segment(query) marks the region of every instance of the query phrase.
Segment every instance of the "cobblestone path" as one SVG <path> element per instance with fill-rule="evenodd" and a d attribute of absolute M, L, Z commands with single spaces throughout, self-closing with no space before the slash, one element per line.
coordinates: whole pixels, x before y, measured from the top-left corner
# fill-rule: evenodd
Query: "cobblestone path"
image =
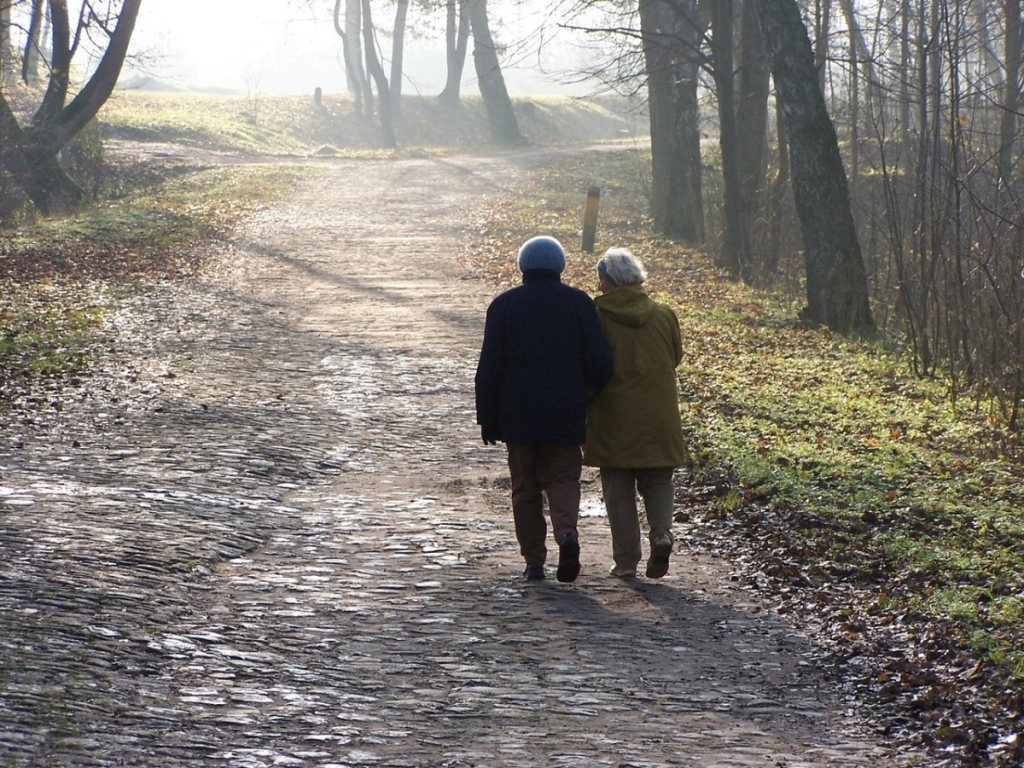
<path fill-rule="evenodd" d="M 338 162 L 324 167 L 288 202 L 254 217 L 220 253 L 225 268 L 217 277 L 190 287 L 159 286 L 127 303 L 114 320 L 105 367 L 59 410 L 50 404 L 5 426 L 0 451 L 0 766 L 777 766 L 882 766 L 898 761 L 845 711 L 816 666 L 813 644 L 730 586 L 727 564 L 679 551 L 664 581 L 624 583 L 607 577 L 610 548 L 591 476 L 582 526 L 583 574 L 574 585 L 523 582 L 506 499 L 504 452 L 480 445 L 472 411 L 472 375 L 490 289 L 469 278 L 458 258 L 479 202 L 508 191 L 526 161 L 510 158 Z"/>

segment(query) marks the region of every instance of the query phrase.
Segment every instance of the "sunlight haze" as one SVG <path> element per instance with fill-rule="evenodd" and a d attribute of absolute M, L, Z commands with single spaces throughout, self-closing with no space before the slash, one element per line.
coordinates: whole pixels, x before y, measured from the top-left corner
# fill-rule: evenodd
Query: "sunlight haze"
<path fill-rule="evenodd" d="M 133 41 L 134 60 L 125 66 L 124 79 L 147 75 L 182 87 L 268 94 L 311 93 L 318 86 L 327 94 L 345 91 L 341 40 L 333 29 L 331 0 L 308 3 L 292 0 L 148 0 L 142 4 Z M 445 75 L 444 10 L 440 8 L 427 15 L 410 5 L 405 49 L 403 93 L 432 95 L 442 90 Z M 515 62 L 502 62 L 507 83 L 512 94 L 581 93 L 586 88 L 561 86 L 555 78 L 536 71 L 536 55 L 518 54 Z M 514 28 L 530 35 L 543 22 L 548 40 L 557 30 L 545 20 L 539 6 L 493 3 L 490 11 L 496 39 L 508 41 Z M 376 5 L 375 23 L 379 30 L 393 23 L 393 6 Z M 471 46 L 465 69 L 464 87 L 467 93 L 476 92 Z M 574 66 L 567 57 L 555 64 L 546 52 L 545 68 L 551 70 Z M 385 59 L 390 59 L 391 36 L 378 37 Z M 564 44 L 559 51 L 573 50 Z"/>

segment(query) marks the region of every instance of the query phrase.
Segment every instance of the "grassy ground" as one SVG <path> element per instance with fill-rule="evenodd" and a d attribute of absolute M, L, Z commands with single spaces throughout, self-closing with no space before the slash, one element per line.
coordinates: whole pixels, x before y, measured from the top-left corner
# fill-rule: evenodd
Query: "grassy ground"
<path fill-rule="evenodd" d="M 341 155 L 380 153 L 379 121 L 356 114 L 350 95 L 324 95 L 320 107 L 315 106 L 312 96 L 270 97 L 251 98 L 159 93 L 128 92 L 117 92 L 99 116 L 106 131 L 115 136 L 144 140 L 174 141 L 207 148 L 272 154 Z M 479 97 L 466 96 L 460 109 L 443 109 L 433 97 L 403 96 L 401 112 L 394 124 L 401 152 L 442 152 L 454 147 L 483 146 L 490 140 L 486 114 Z M 513 100 L 519 126 L 526 139 L 535 144 L 586 142 L 626 137 L 630 131 L 625 120 L 602 105 L 563 98 L 524 98 Z"/>
<path fill-rule="evenodd" d="M 481 271 L 501 286 L 519 282 L 513 255 L 524 238 L 550 233 L 572 247 L 565 280 L 595 293 L 597 256 L 607 247 L 628 246 L 648 265 L 650 291 L 676 308 L 686 349 L 680 373 L 683 413 L 693 448 L 693 464 L 679 523 L 692 544 L 735 556 L 745 585 L 770 595 L 780 609 L 810 622 L 893 732 L 947 750 L 964 764 L 1020 765 L 1024 675 L 1024 476 L 1019 443 L 1003 434 L 978 400 L 959 408 L 949 400 L 944 382 L 914 378 L 903 360 L 880 344 L 856 343 L 797 323 L 799 302 L 727 281 L 700 252 L 657 236 L 646 217 L 641 158 L 630 152 L 601 152 L 551 165 L 525 194 L 496 209 L 474 256 Z M 582 207 L 590 184 L 603 187 L 596 253 L 579 253 Z"/>
<path fill-rule="evenodd" d="M 143 289 L 147 281 L 186 278 L 204 269 L 202 245 L 226 230 L 239 215 L 265 203 L 305 170 L 237 167 L 206 169 L 177 165 L 152 165 L 143 169 L 121 169 L 117 176 L 118 197 L 101 200 L 72 217 L 22 220 L 18 226 L 0 229 L 0 414 L 6 405 L 31 396 L 40 385 L 49 390 L 79 375 L 87 366 L 105 313 L 124 292 Z"/>

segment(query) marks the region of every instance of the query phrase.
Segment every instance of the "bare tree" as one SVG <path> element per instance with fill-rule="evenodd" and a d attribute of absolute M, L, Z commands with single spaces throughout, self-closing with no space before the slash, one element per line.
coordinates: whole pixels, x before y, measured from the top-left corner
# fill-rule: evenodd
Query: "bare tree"
<path fill-rule="evenodd" d="M 904 150 L 909 150 L 910 146 L 911 116 L 912 103 L 910 94 L 911 68 L 912 59 L 911 50 L 912 43 L 911 36 L 911 28 L 913 13 L 911 0 L 900 0 L 899 18 L 900 22 L 900 36 L 899 78 L 900 112 L 899 123 L 901 140 L 900 147 Z"/>
<path fill-rule="evenodd" d="M 4 93 L 0 91 L 0 162 L 41 212 L 47 214 L 75 208 L 82 199 L 83 192 L 59 165 L 58 154 L 95 116 L 114 88 L 127 52 L 141 0 L 123 0 L 116 12 L 114 3 L 109 7 L 107 15 L 101 17 L 96 9 L 80 19 L 76 42 L 87 24 L 98 34 L 106 36 L 106 48 L 92 75 L 68 104 L 73 47 L 66 0 L 49 0 L 52 32 L 52 62 L 47 89 L 29 123 L 23 127 Z"/>
<path fill-rule="evenodd" d="M 368 90 L 365 73 L 362 62 L 362 47 L 360 42 L 361 30 L 360 26 L 361 14 L 360 0 L 335 0 L 333 15 L 334 29 L 342 41 L 347 87 L 352 94 L 357 114 L 363 112 L 365 100 L 367 114 L 372 114 L 372 97 Z M 345 5 L 345 13 L 344 26 L 342 22 L 341 13 L 343 1 Z M 355 22 L 354 29 L 352 23 L 353 18 Z"/>
<path fill-rule="evenodd" d="M 8 85 L 14 76 L 15 64 L 14 52 L 12 46 L 11 23 L 11 5 L 4 0 L 0 0 L 0 86 Z"/>
<path fill-rule="evenodd" d="M 400 116 L 403 72 L 404 41 L 409 0 L 396 0 L 396 13 L 393 30 L 392 42 L 391 75 L 389 81 L 392 112 L 395 117 Z"/>
<path fill-rule="evenodd" d="M 741 190 L 740 162 L 736 118 L 733 52 L 734 0 L 711 0 L 711 45 L 719 118 L 719 132 L 723 182 L 723 232 L 722 243 L 717 262 L 734 276 L 750 277 L 750 246 L 743 194 Z"/>
<path fill-rule="evenodd" d="M 496 142 L 507 144 L 523 143 L 523 139 L 501 71 L 497 50 L 490 31 L 486 0 L 468 0 L 470 24 L 474 41 L 474 62 L 481 94 L 488 117 L 492 138 Z"/>
<path fill-rule="evenodd" d="M 795 0 L 756 0 L 756 5 L 786 123 L 790 146 L 793 190 L 803 233 L 808 305 L 803 312 L 803 318 L 841 332 L 873 333 L 874 323 L 869 302 L 866 274 L 851 210 L 848 186 L 835 132 L 820 89 L 809 37 Z"/>
<path fill-rule="evenodd" d="M 824 93 L 826 85 L 828 51 L 830 39 L 831 15 L 831 0 L 815 0 L 815 39 L 814 56 L 820 90 Z"/>
<path fill-rule="evenodd" d="M 641 0 L 638 5 L 647 81 L 652 153 L 651 214 L 659 228 L 666 233 L 693 242 L 703 242 L 705 237 L 700 148 L 698 77 L 701 60 L 700 45 L 704 26 L 700 18 L 696 0 Z"/>
<path fill-rule="evenodd" d="M 765 276 L 775 274 L 781 257 L 784 210 L 784 201 L 790 184 L 788 138 L 786 134 L 784 117 L 781 100 L 775 98 L 775 109 L 776 140 L 778 159 L 775 178 L 771 181 L 768 192 L 766 217 L 767 221 L 766 241 L 762 258 L 762 272 Z"/>
<path fill-rule="evenodd" d="M 42 59 L 41 42 L 44 14 L 44 0 L 32 0 L 28 30 L 26 36 L 22 59 L 22 80 L 29 85 L 36 85 L 41 82 L 41 63 Z"/>
<path fill-rule="evenodd" d="M 1004 42 L 1004 69 L 1001 119 L 1000 124 L 999 170 L 1005 187 L 1012 188 L 1014 176 L 1014 158 L 1016 153 L 1018 114 L 1021 104 L 1021 60 L 1022 46 L 1021 23 L 1021 0 L 1003 0 L 1003 10 L 1005 31 Z"/>
<path fill-rule="evenodd" d="M 460 101 L 461 83 L 468 46 L 470 27 L 467 10 L 468 0 L 447 0 L 446 51 L 447 77 L 444 88 L 437 98 L 443 106 L 452 107 L 459 105 Z"/>
<path fill-rule="evenodd" d="M 396 148 L 397 144 L 392 115 L 392 104 L 387 76 L 379 59 L 377 53 L 375 36 L 370 5 L 370 0 L 362 0 L 363 38 L 369 72 L 377 86 L 382 134 L 384 146 L 388 148 Z"/>
<path fill-rule="evenodd" d="M 850 46 L 853 51 L 853 56 L 864 70 L 866 81 L 874 87 L 878 85 L 878 79 L 875 71 L 873 55 L 869 47 L 857 16 L 853 0 L 839 0 L 847 26 L 847 31 Z"/>
<path fill-rule="evenodd" d="M 748 232 L 753 232 L 758 206 L 758 195 L 764 186 L 765 176 L 765 152 L 767 145 L 768 117 L 768 104 L 770 81 L 770 69 L 753 0 L 742 0 L 736 83 L 736 122 L 740 181 Z"/>

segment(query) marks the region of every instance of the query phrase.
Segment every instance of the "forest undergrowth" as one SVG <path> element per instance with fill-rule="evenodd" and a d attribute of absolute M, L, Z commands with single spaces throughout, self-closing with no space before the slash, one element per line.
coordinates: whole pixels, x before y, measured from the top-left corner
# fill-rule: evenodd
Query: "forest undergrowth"
<path fill-rule="evenodd" d="M 646 263 L 650 293 L 676 308 L 686 351 L 679 372 L 681 407 L 692 450 L 687 484 L 678 491 L 677 522 L 689 545 L 731 560 L 736 581 L 807 627 L 821 644 L 841 684 L 864 706 L 889 739 L 928 747 L 944 764 L 1018 766 L 1024 763 L 1024 472 L 1020 436 L 1008 434 L 983 398 L 951 400 L 946 382 L 915 377 L 896 341 L 858 342 L 798 322 L 801 297 L 747 287 L 729 280 L 701 250 L 658 236 L 647 217 L 642 156 L 627 151 L 590 153 L 551 163 L 522 195 L 493 206 L 470 253 L 477 269 L 499 288 L 519 282 L 514 256 L 521 241 L 538 233 L 557 236 L 570 252 L 564 281 L 596 294 L 596 260 L 606 247 L 627 246 Z M 602 188 L 595 252 L 581 253 L 582 209 L 590 185 Z"/>

